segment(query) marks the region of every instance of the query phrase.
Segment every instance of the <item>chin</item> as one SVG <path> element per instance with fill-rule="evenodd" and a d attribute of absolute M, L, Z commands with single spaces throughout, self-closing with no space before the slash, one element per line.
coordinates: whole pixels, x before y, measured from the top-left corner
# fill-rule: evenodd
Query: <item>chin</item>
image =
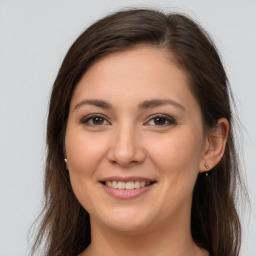
<path fill-rule="evenodd" d="M 137 211 L 127 208 L 129 209 L 115 209 L 117 210 L 111 212 L 108 216 L 105 216 L 104 221 L 102 218 L 101 221 L 103 224 L 111 229 L 121 232 L 129 233 L 133 233 L 144 232 L 142 231 L 149 229 L 147 228 L 151 226 L 153 220 L 152 216 L 151 216 L 145 212 L 143 214 L 141 211 Z"/>

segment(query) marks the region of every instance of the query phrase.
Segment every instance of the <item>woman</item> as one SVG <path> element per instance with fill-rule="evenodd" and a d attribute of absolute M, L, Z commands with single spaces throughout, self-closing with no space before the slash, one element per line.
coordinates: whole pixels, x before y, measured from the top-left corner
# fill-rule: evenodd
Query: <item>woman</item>
<path fill-rule="evenodd" d="M 153 10 L 138 9 L 117 12 L 100 20 L 87 29 L 72 45 L 63 62 L 53 87 L 50 104 L 47 131 L 48 156 L 46 165 L 45 188 L 46 199 L 41 226 L 33 252 L 45 237 L 47 245 L 45 255 L 51 256 L 64 255 L 161 255 L 234 256 L 239 254 L 240 242 L 240 224 L 234 200 L 236 191 L 240 182 L 238 163 L 233 137 L 233 121 L 230 103 L 230 91 L 225 71 L 212 41 L 199 25 L 183 15 L 175 14 L 166 14 Z"/>

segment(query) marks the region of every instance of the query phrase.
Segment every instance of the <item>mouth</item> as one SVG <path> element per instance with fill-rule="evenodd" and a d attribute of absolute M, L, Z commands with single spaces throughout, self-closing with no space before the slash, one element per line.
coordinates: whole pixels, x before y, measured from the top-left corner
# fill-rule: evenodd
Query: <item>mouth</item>
<path fill-rule="evenodd" d="M 127 190 L 139 189 L 145 187 L 152 185 L 156 181 L 143 181 L 133 180 L 125 182 L 126 181 L 110 180 L 108 181 L 102 181 L 101 183 L 106 186 L 114 189 Z"/>
<path fill-rule="evenodd" d="M 156 181 L 145 178 L 139 177 L 129 177 L 125 178 L 119 177 L 110 177 L 108 178 L 100 181 L 105 191 L 110 195 L 116 198 L 121 199 L 132 199 L 137 197 L 149 191 L 153 188 Z"/>

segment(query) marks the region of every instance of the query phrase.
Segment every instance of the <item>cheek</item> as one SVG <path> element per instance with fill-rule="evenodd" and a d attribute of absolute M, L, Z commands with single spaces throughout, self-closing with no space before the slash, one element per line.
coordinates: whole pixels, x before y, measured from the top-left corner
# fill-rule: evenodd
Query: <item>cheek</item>
<path fill-rule="evenodd" d="M 166 218 L 170 218 L 169 213 L 180 215 L 183 207 L 190 209 L 191 205 L 193 190 L 198 174 L 201 151 L 201 141 L 199 137 L 189 132 L 187 133 L 175 133 L 175 136 L 169 136 L 162 140 L 159 139 L 151 142 L 155 144 L 149 153 L 154 164 L 159 173 L 160 181 L 162 185 L 162 189 L 159 195 L 159 200 L 163 210 L 166 214 Z"/>
<path fill-rule="evenodd" d="M 199 145 L 199 140 L 195 136 L 191 136 L 191 133 L 186 134 L 176 134 L 173 136 L 166 136 L 166 138 L 151 141 L 154 146 L 155 147 L 151 147 L 150 153 L 156 164 L 160 166 L 162 170 L 173 172 L 177 170 L 181 171 L 192 170 L 199 167 L 198 163 L 199 164 L 201 152 L 201 148 Z"/>
<path fill-rule="evenodd" d="M 100 136 L 93 135 L 91 136 L 87 136 L 84 134 L 79 135 L 79 133 L 73 134 L 67 131 L 66 138 L 66 151 L 69 165 L 68 166 L 71 172 L 78 175 L 92 175 L 95 171 L 99 162 L 104 155 L 105 151 L 104 141 L 101 140 Z"/>
<path fill-rule="evenodd" d="M 89 136 L 84 132 L 82 132 L 77 129 L 67 129 L 65 140 L 65 144 L 67 157 L 68 161 L 68 169 L 70 177 L 71 184 L 74 192 L 77 198 L 82 205 L 85 209 L 89 209 L 91 204 L 93 201 L 93 188 L 92 184 L 97 183 L 97 174 L 96 170 L 101 160 L 105 153 L 105 149 L 104 142 L 100 136 L 93 135 Z"/>
<path fill-rule="evenodd" d="M 155 146 L 151 148 L 150 154 L 155 166 L 156 166 L 164 183 L 164 189 L 166 196 L 171 194 L 175 197 L 178 198 L 182 201 L 191 196 L 195 183 L 198 173 L 201 156 L 201 149 L 202 151 L 201 142 L 201 137 L 194 133 L 190 129 L 189 131 L 180 129 L 172 133 L 174 134 L 169 134 L 164 138 L 159 138 L 151 141 Z"/>

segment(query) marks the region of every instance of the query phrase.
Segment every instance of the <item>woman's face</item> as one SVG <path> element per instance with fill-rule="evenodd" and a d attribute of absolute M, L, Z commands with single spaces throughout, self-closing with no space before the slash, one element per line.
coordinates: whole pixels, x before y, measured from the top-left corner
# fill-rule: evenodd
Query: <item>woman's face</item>
<path fill-rule="evenodd" d="M 140 232 L 153 230 L 158 227 L 164 227 L 189 224 L 193 189 L 199 170 L 202 165 L 205 148 L 200 108 L 189 88 L 186 74 L 171 61 L 171 57 L 159 49 L 147 46 L 141 46 L 121 52 L 114 53 L 100 59 L 85 73 L 75 89 L 71 102 L 66 132 L 65 143 L 67 158 L 67 166 L 75 195 L 83 207 L 89 212 L 92 225 L 96 225 L 125 232 Z"/>

